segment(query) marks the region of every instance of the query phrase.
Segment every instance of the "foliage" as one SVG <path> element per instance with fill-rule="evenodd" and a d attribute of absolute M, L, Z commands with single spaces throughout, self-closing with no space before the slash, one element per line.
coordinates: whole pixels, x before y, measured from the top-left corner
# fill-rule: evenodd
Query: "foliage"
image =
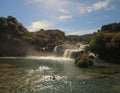
<path fill-rule="evenodd" d="M 83 53 L 75 60 L 75 64 L 79 67 L 89 67 L 93 65 L 93 60 L 89 57 L 89 53 L 85 52 L 87 53 Z"/>
<path fill-rule="evenodd" d="M 79 42 L 88 43 L 92 35 L 93 34 L 87 34 L 85 35 L 80 35 L 82 36 L 76 35 L 70 35 L 66 36 L 67 40 L 70 42 L 76 43 Z"/>
<path fill-rule="evenodd" d="M 100 31 L 103 32 L 120 32 L 120 23 L 111 23 L 113 24 L 104 25 L 102 26 Z"/>
<path fill-rule="evenodd" d="M 103 30 L 99 32 L 93 34 L 93 35 L 89 43 L 91 47 L 91 51 L 99 55 L 100 59 L 105 60 L 110 62 L 119 63 L 120 57 L 120 31 L 119 33 L 120 29 L 119 29 L 120 27 L 120 25 L 118 23 L 117 28 L 117 31 L 112 32 L 110 32 L 114 30 L 108 31 L 111 29 L 109 29 L 110 27 L 114 27 L 115 26 L 115 22 L 113 25 L 104 25 L 109 28 L 107 30 L 107 28 L 105 29 L 102 28 L 104 27 L 103 25 L 101 29 L 103 29 Z M 118 26 L 119 25 L 119 26 L 118 28 Z M 106 31 L 103 31 L 104 30 Z"/>
<path fill-rule="evenodd" d="M 37 52 L 43 51 L 43 47 L 46 51 L 53 51 L 53 49 L 56 45 L 61 44 L 65 42 L 65 36 L 64 32 L 63 32 L 59 30 L 46 30 L 42 29 L 36 32 L 29 32 L 22 24 L 18 22 L 16 18 L 11 16 L 6 17 L 8 18 L 2 17 L 0 17 L 0 56 L 22 56 L 27 55 L 28 50 L 33 51 L 31 50 L 39 51 Z"/>

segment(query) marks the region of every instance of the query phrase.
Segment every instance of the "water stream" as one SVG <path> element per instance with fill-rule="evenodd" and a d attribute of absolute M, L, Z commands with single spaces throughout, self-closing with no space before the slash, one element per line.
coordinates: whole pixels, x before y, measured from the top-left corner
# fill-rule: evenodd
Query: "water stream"
<path fill-rule="evenodd" d="M 120 82 L 117 81 L 120 81 L 120 66 L 118 65 L 113 66 L 113 64 L 106 64 L 98 66 L 98 69 L 93 67 L 94 68 L 89 68 L 87 69 L 83 68 L 79 68 L 75 66 L 74 61 L 73 59 L 64 58 L 60 57 L 41 57 L 35 56 L 37 57 L 6 57 L 0 58 L 0 93 L 120 93 Z M 106 70 L 110 70 L 108 74 Z M 100 72 L 102 69 L 104 73 Z M 104 71 L 106 71 L 106 73 L 105 73 Z"/>

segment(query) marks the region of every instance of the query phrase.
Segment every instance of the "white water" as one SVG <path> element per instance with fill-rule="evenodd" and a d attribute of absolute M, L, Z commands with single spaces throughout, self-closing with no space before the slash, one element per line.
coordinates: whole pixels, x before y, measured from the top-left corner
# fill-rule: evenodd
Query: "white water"
<path fill-rule="evenodd" d="M 69 74 L 69 70 L 71 74 L 72 72 L 72 70 L 75 70 L 71 68 L 74 68 L 70 65 L 75 63 L 72 63 L 75 61 L 72 59 L 60 57 L 41 57 L 33 56 L 31 57 L 27 57 L 24 59 L 37 59 L 38 62 L 40 59 L 40 62 L 43 61 L 42 63 L 46 63 L 43 65 L 42 64 L 38 67 L 32 68 L 34 69 L 27 70 L 27 74 L 28 73 L 25 78 L 26 79 L 25 86 L 29 86 L 28 85 L 33 88 L 30 89 L 31 91 L 36 93 L 36 92 L 40 93 L 41 90 L 41 92 L 45 91 L 49 91 L 51 93 L 57 93 L 54 91 L 58 91 L 64 84 L 69 84 L 69 82 L 67 80 L 69 77 L 66 75 Z M 65 71 L 61 73 L 61 70 Z M 59 71 L 60 69 L 60 73 Z"/>
<path fill-rule="evenodd" d="M 63 55 L 63 57 L 68 58 L 77 58 L 75 57 L 82 53 L 83 50 L 75 49 L 66 49 Z"/>
<path fill-rule="evenodd" d="M 56 61 L 54 60 L 58 61 L 62 61 L 73 60 L 73 59 L 62 57 L 48 56 L 28 56 L 24 57 L 0 57 L 0 59 L 32 59 L 45 60 L 53 60 Z"/>
<path fill-rule="evenodd" d="M 68 49 L 70 48 L 64 50 L 63 57 L 70 58 L 77 58 L 84 50 L 85 52 L 85 48 L 90 45 L 82 45 L 81 43 L 79 48 Z"/>

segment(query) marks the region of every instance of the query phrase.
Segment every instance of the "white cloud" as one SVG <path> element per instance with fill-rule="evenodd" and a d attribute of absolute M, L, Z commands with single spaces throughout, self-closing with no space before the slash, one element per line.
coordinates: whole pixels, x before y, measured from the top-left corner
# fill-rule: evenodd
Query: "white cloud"
<path fill-rule="evenodd" d="M 36 4 L 38 6 L 42 7 L 44 11 L 46 11 L 53 14 L 54 15 L 55 13 L 55 15 L 61 12 L 62 13 L 66 14 L 70 13 L 69 9 L 71 2 L 73 4 L 71 0 L 25 0 L 27 4 Z"/>
<path fill-rule="evenodd" d="M 87 3 L 82 3 L 82 1 L 76 2 L 72 0 L 27 0 L 25 1 L 29 4 L 36 4 L 40 6 L 41 7 L 43 7 L 43 10 L 49 12 L 49 16 L 51 14 L 52 16 L 57 15 L 57 17 L 59 13 L 67 14 L 71 14 L 71 15 L 80 13 L 91 13 L 91 12 L 103 9 L 109 10 L 113 10 L 114 8 L 115 7 L 110 5 L 111 0 L 102 0 L 100 1 L 96 0 L 96 2 L 91 4 L 92 5 L 85 4 Z"/>
<path fill-rule="evenodd" d="M 29 31 L 36 31 L 43 28 L 44 29 L 45 29 L 51 26 L 53 24 L 47 21 L 36 21 L 32 23 L 29 29 Z"/>
<path fill-rule="evenodd" d="M 79 31 L 74 31 L 76 32 L 70 32 L 66 34 L 68 35 L 81 35 L 81 32 Z"/>
<path fill-rule="evenodd" d="M 73 17 L 71 16 L 59 16 L 59 19 L 62 20 L 71 19 Z"/>
<path fill-rule="evenodd" d="M 78 35 L 89 34 L 97 31 L 99 29 L 89 29 L 87 30 L 88 29 L 84 30 L 74 31 L 67 33 L 67 35 Z"/>
<path fill-rule="evenodd" d="M 59 9 L 60 12 L 65 14 L 69 14 L 71 12 L 69 10 L 62 8 Z"/>
<path fill-rule="evenodd" d="M 106 9 L 109 10 L 107 9 L 111 6 L 109 6 L 110 2 L 110 0 L 105 0 L 103 1 L 94 3 L 90 6 L 83 4 L 79 3 L 81 4 L 78 4 L 78 9 L 80 12 L 81 13 L 92 13 L 90 12 L 98 10 L 102 9 Z M 110 8 L 113 9 L 113 8 L 114 7 Z"/>
<path fill-rule="evenodd" d="M 93 4 L 92 7 L 94 10 L 98 10 L 102 8 L 107 8 L 108 4 L 109 6 L 110 0 L 106 0 L 104 1 L 98 2 Z"/>
<path fill-rule="evenodd" d="M 82 0 L 78 1 L 79 0 L 73 1 L 75 0 L 25 0 L 29 5 L 33 4 L 37 6 L 34 10 L 36 11 L 34 15 L 38 14 L 37 15 L 37 16 L 42 15 L 43 19 L 51 20 L 54 21 L 54 26 L 53 25 L 52 23 L 52 27 L 55 27 L 55 26 L 59 24 L 64 20 L 66 20 L 73 19 L 73 16 L 75 21 L 76 20 L 81 20 L 76 18 L 78 17 L 80 13 L 91 13 L 91 12 L 105 9 L 108 10 L 113 10 L 115 7 L 111 5 L 111 0 L 92 0 L 96 2 L 91 4 L 90 4 L 89 0 L 87 3 L 82 3 Z M 30 28 L 30 30 L 34 31 L 42 28 L 46 28 L 51 27 L 51 23 L 47 21 L 35 21 L 37 22 L 33 22 L 29 28 Z M 36 9 L 37 8 L 39 9 Z M 42 13 L 39 13 L 40 12 Z"/>

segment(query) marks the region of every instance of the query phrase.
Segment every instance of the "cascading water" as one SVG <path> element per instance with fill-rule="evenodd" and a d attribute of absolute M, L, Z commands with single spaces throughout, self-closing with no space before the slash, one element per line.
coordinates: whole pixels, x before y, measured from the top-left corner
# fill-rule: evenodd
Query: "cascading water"
<path fill-rule="evenodd" d="M 67 44 L 62 44 L 64 45 L 59 45 L 55 46 L 54 51 L 55 56 L 61 56 L 62 57 L 66 49 L 73 49 L 75 48 L 71 45 Z"/>
<path fill-rule="evenodd" d="M 70 58 L 77 58 L 83 51 L 84 50 L 74 49 L 66 49 L 63 55 L 63 57 Z"/>
<path fill-rule="evenodd" d="M 73 58 L 73 59 L 78 57 L 79 55 L 85 51 L 85 48 L 89 45 L 81 45 L 80 43 L 80 47 L 76 49 L 72 48 L 74 49 L 66 49 L 63 54 L 63 57 L 72 58 Z"/>
<path fill-rule="evenodd" d="M 69 58 L 69 53 L 70 55 L 69 51 L 70 53 L 70 49 L 66 49 L 64 52 L 63 57 L 68 58 Z"/>

